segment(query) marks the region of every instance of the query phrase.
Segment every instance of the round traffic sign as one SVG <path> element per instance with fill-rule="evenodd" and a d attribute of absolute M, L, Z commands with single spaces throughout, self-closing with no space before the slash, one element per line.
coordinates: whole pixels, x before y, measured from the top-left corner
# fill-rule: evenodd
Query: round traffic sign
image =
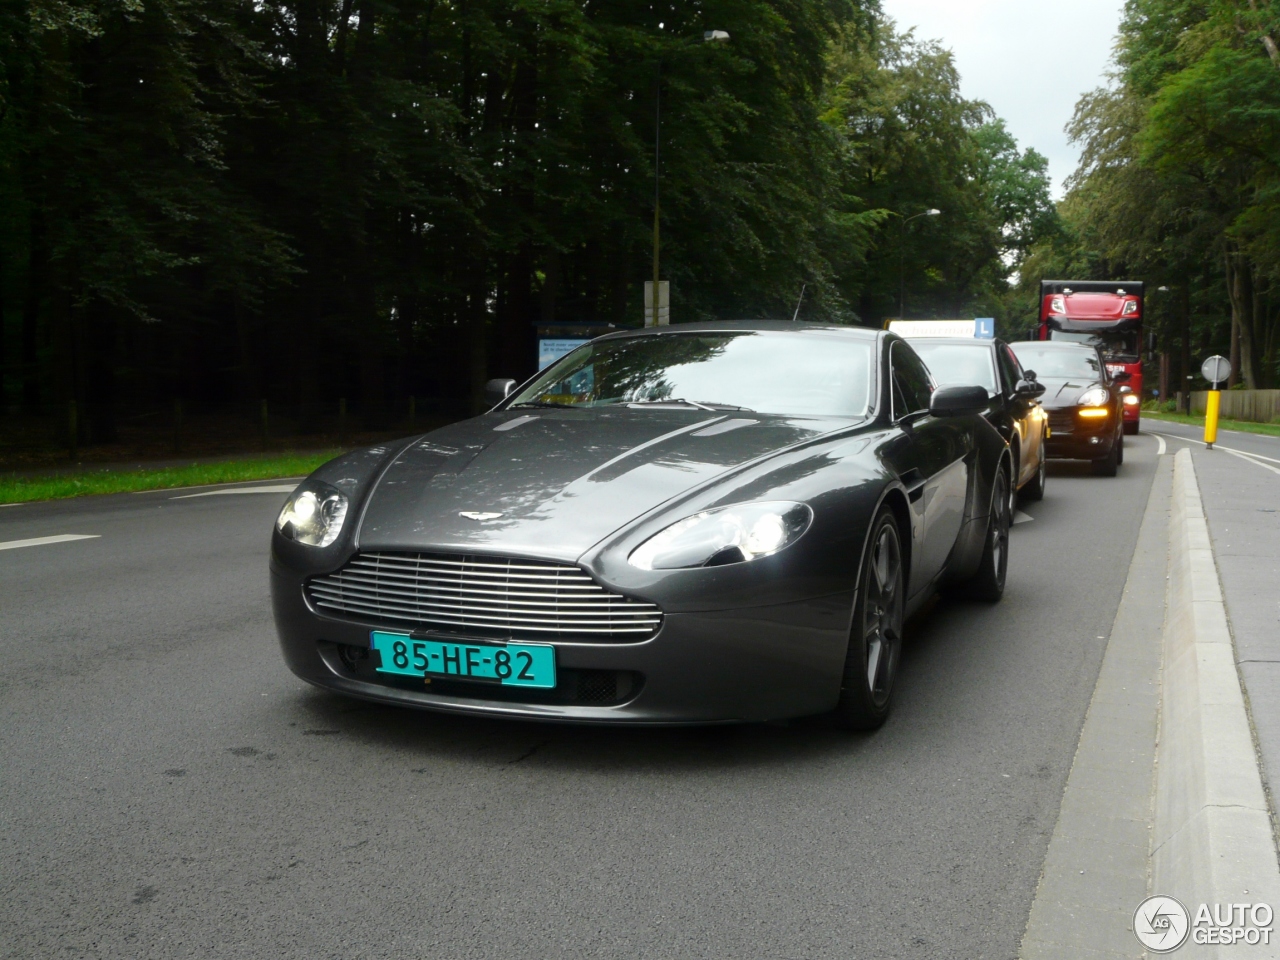
<path fill-rule="evenodd" d="M 1214 384 L 1224 382 L 1229 378 L 1232 368 L 1230 361 L 1222 356 L 1216 355 L 1206 359 L 1202 364 L 1201 373 L 1204 379 Z"/>

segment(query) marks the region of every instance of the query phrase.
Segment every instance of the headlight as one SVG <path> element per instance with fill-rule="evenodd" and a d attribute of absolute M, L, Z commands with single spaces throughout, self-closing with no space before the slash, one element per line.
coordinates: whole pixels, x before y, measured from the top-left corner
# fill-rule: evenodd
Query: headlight
<path fill-rule="evenodd" d="M 281 534 L 287 538 L 305 544 L 320 547 L 328 546 L 336 540 L 342 529 L 349 503 L 348 498 L 334 487 L 321 481 L 312 480 L 305 483 L 290 496 L 279 516 L 276 525 Z"/>
<path fill-rule="evenodd" d="M 629 563 L 642 570 L 660 570 L 722 565 L 752 560 L 778 552 L 798 539 L 812 522 L 812 510 L 804 503 L 778 501 L 738 504 L 709 510 L 676 522 L 647 540 L 630 554 Z"/>
<path fill-rule="evenodd" d="M 1125 302 L 1122 311 L 1122 316 L 1129 316 L 1138 313 L 1138 304 L 1136 300 L 1130 300 Z"/>
<path fill-rule="evenodd" d="M 1128 394 L 1124 396 L 1123 401 L 1126 406 L 1135 406 L 1140 404 L 1140 398 L 1134 394 Z"/>
<path fill-rule="evenodd" d="M 1077 402 L 1079 406 L 1103 406 L 1107 404 L 1110 398 L 1108 391 L 1104 387 L 1098 386 L 1093 386 L 1086 390 L 1079 398 Z"/>

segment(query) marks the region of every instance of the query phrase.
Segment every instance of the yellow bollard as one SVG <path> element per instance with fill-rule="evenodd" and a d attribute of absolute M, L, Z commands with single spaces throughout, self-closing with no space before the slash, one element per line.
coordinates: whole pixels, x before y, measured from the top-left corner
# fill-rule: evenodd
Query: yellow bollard
<path fill-rule="evenodd" d="M 1208 391 L 1207 400 L 1204 439 L 1207 448 L 1211 449 L 1216 440 L 1218 427 L 1220 404 L 1220 391 L 1216 390 Z"/>

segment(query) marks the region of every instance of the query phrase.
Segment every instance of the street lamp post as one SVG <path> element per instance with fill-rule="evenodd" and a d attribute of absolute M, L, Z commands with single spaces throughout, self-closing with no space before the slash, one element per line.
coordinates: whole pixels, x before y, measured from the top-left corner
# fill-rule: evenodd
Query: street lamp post
<path fill-rule="evenodd" d="M 925 216 L 937 216 L 942 212 L 934 207 L 900 221 L 901 226 L 900 233 L 900 284 L 899 319 L 905 319 L 905 243 L 906 227 L 912 220 Z"/>
<path fill-rule="evenodd" d="M 655 87 L 655 139 L 653 249 L 652 314 L 653 325 L 657 326 L 659 310 L 660 220 L 660 146 L 661 117 L 660 104 L 661 80 L 661 55 L 657 61 L 657 71 Z M 727 42 L 730 38 L 729 32 L 721 30 L 707 30 L 702 34 L 701 43 L 716 43 Z M 664 25 L 660 23 L 659 30 Z"/>

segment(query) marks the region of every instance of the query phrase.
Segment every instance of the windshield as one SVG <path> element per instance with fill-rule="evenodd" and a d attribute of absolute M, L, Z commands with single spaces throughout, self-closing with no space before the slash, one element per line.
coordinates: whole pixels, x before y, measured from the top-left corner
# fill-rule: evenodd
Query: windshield
<path fill-rule="evenodd" d="M 1077 349 L 1040 345 L 1035 342 L 1024 342 L 1011 345 L 1024 369 L 1034 371 L 1038 377 L 1079 378 L 1090 380 L 1103 379 L 1100 362 L 1095 350 L 1083 348 Z"/>
<path fill-rule="evenodd" d="M 855 417 L 864 416 L 868 409 L 874 343 L 836 335 L 772 332 L 701 332 L 688 334 L 674 333 L 598 341 L 577 348 L 512 400 L 511 406 L 538 404 L 589 407 L 635 403 L 677 402 L 766 413 Z"/>
<path fill-rule="evenodd" d="M 911 341 L 912 348 L 926 363 L 939 385 L 950 385 L 983 386 L 992 396 L 998 392 L 995 372 L 989 347 L 984 344 L 953 344 L 916 339 Z"/>
<path fill-rule="evenodd" d="M 1072 332 L 1050 329 L 1049 338 L 1053 341 L 1077 342 L 1100 348 L 1105 357 L 1118 359 L 1123 358 L 1132 358 L 1132 362 L 1136 362 L 1140 355 L 1138 346 L 1139 336 L 1136 331 L 1125 331 L 1103 330 L 1095 332 Z"/>

